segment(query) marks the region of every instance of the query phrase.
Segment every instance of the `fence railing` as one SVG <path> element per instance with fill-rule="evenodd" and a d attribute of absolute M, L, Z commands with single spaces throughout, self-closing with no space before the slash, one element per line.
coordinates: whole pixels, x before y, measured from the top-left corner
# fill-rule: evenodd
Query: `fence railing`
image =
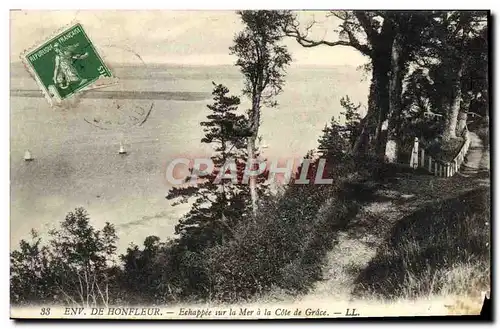
<path fill-rule="evenodd" d="M 433 158 L 431 155 L 427 155 L 424 147 L 418 147 L 418 138 L 415 138 L 415 144 L 413 148 L 413 153 L 410 162 L 410 166 L 416 169 L 417 167 L 422 168 L 436 176 L 446 178 L 451 177 L 457 173 L 464 161 L 470 145 L 470 139 L 467 127 L 466 126 L 462 134 L 464 141 L 459 151 L 452 161 L 448 162 Z"/>

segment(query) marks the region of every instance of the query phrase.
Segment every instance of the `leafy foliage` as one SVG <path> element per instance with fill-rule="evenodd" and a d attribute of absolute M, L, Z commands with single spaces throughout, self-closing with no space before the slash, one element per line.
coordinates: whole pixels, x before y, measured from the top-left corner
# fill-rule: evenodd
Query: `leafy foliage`
<path fill-rule="evenodd" d="M 32 242 L 20 241 L 20 250 L 11 252 L 11 299 L 14 304 L 28 304 L 36 302 L 52 303 L 63 301 L 84 306 L 95 305 L 106 305 L 110 302 L 109 291 L 112 280 L 114 262 L 113 257 L 116 251 L 116 242 L 117 238 L 114 227 L 107 222 L 102 230 L 97 230 L 90 224 L 88 215 L 83 208 L 78 208 L 73 212 L 68 213 L 61 225 L 61 229 L 50 231 L 50 238 L 48 245 L 42 245 L 42 240 L 36 232 L 32 231 Z"/>
<path fill-rule="evenodd" d="M 245 78 L 245 87 L 242 92 L 253 100 L 257 97 L 261 98 L 267 106 L 275 106 L 277 103 L 273 98 L 281 93 L 284 82 L 285 70 L 291 60 L 291 56 L 286 47 L 279 44 L 283 37 L 280 28 L 283 20 L 282 12 L 262 10 L 256 11 L 247 10 L 238 12 L 245 26 L 244 30 L 237 34 L 234 40 L 234 45 L 230 47 L 230 53 L 238 57 L 236 64 L 240 69 Z"/>
<path fill-rule="evenodd" d="M 345 123 L 342 124 L 332 116 L 329 126 L 325 125 L 325 128 L 322 130 L 323 134 L 318 141 L 319 145 L 318 148 L 320 156 L 326 159 L 335 158 L 338 160 L 342 160 L 346 154 L 348 154 L 360 132 L 359 124 L 361 119 L 358 111 L 362 104 L 355 105 L 350 99 L 349 96 L 341 97 L 340 103 L 344 110 L 345 111 L 340 113 L 345 119 Z"/>

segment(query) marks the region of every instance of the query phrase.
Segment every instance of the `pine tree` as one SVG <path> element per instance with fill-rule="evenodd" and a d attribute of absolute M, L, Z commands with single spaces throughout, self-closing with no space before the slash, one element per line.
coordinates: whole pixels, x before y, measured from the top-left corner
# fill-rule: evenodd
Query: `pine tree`
<path fill-rule="evenodd" d="M 340 103 L 345 111 L 340 113 L 345 119 L 345 123 L 341 133 L 343 138 L 347 140 L 349 147 L 351 150 L 357 138 L 361 133 L 360 123 L 361 121 L 361 117 L 359 111 L 361 104 L 355 104 L 350 100 L 349 96 L 345 96 L 340 99 Z"/>
<path fill-rule="evenodd" d="M 249 189 L 247 184 L 234 184 L 230 179 L 222 179 L 219 183 L 215 182 L 218 174 L 228 160 L 233 159 L 238 173 L 238 182 L 241 182 L 246 162 L 246 140 L 249 135 L 248 128 L 248 121 L 245 116 L 236 113 L 241 100 L 236 96 L 230 96 L 228 88 L 220 84 L 213 83 L 214 87 L 212 94 L 214 103 L 207 106 L 211 113 L 207 117 L 207 121 L 201 122 L 205 135 L 200 142 L 215 145 L 214 149 L 215 153 L 211 158 L 215 168 L 213 172 L 198 179 L 198 184 L 172 188 L 166 198 L 170 200 L 176 199 L 175 205 L 194 200 L 190 210 L 185 214 L 176 227 L 176 234 L 180 235 L 179 242 L 191 251 L 198 251 L 222 242 L 232 237 L 232 229 L 238 222 L 247 218 L 249 203 Z M 186 179 L 187 182 L 196 173 L 192 172 Z"/>
<path fill-rule="evenodd" d="M 341 124 L 335 117 L 331 117 L 330 125 L 325 125 L 324 129 L 322 130 L 323 134 L 318 141 L 319 144 L 318 149 L 321 157 L 332 160 L 342 160 L 352 147 L 360 131 L 359 124 L 360 120 L 360 116 L 358 112 L 360 105 L 355 105 L 347 96 L 341 98 L 340 102 L 345 111 L 340 113 L 345 119 L 345 123 Z"/>
<path fill-rule="evenodd" d="M 319 146 L 318 147 L 318 152 L 322 158 L 338 158 L 343 156 L 343 153 L 346 147 L 346 141 L 342 137 L 341 131 L 343 127 L 339 123 L 334 117 L 332 117 L 329 126 L 325 124 L 325 126 L 322 131 L 323 135 L 318 139 Z"/>

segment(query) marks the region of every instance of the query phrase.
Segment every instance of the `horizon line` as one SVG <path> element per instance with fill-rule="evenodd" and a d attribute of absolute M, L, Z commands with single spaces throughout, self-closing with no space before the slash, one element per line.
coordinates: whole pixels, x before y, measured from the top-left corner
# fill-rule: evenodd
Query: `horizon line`
<path fill-rule="evenodd" d="M 213 63 L 209 64 L 195 63 L 189 63 L 167 62 L 154 62 L 146 64 L 149 66 L 176 66 L 207 67 L 233 67 L 237 64 L 223 63 Z M 357 68 L 363 65 L 362 64 L 358 65 L 348 64 L 305 64 L 291 63 L 290 67 L 326 67 L 348 67 Z M 111 61 L 106 64 L 113 66 L 115 65 L 122 66 L 132 66 L 139 67 L 140 64 L 129 62 L 115 62 Z M 13 61 L 11 60 L 10 64 L 19 65 L 24 66 L 23 62 L 20 60 Z"/>

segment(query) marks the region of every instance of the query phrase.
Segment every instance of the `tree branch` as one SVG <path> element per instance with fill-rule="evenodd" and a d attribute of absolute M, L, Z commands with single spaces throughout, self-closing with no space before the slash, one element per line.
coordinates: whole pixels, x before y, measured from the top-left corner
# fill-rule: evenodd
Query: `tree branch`
<path fill-rule="evenodd" d="M 351 40 L 347 41 L 343 40 L 334 41 L 320 40 L 314 40 L 308 39 L 304 36 L 297 30 L 295 31 L 286 31 L 287 36 L 294 38 L 302 47 L 309 48 L 323 45 L 331 47 L 339 46 L 352 47 L 358 50 L 362 53 L 366 55 L 370 55 L 371 51 L 367 45 L 363 45 L 352 41 L 353 38 L 349 37 Z"/>
<path fill-rule="evenodd" d="M 379 35 L 372 25 L 371 19 L 367 16 L 365 11 L 355 11 L 354 13 L 356 17 L 367 36 L 367 38 L 370 44 L 376 43 Z"/>
<path fill-rule="evenodd" d="M 298 23 L 296 23 L 291 26 L 289 25 L 284 27 L 284 31 L 287 36 L 295 38 L 298 43 L 302 46 L 307 48 L 319 46 L 324 45 L 332 47 L 337 46 L 343 46 L 352 47 L 356 49 L 362 53 L 366 55 L 371 55 L 371 48 L 367 45 L 360 44 L 358 40 L 354 36 L 352 32 L 344 28 L 349 37 L 349 41 L 342 40 L 334 41 L 328 41 L 324 39 L 320 40 L 313 40 L 308 37 L 308 33 L 313 23 L 307 26 L 305 34 L 301 32 L 298 27 Z"/>
<path fill-rule="evenodd" d="M 343 31 L 347 33 L 349 40 L 350 45 L 361 52 L 366 55 L 371 55 L 371 51 L 369 47 L 365 45 L 360 44 L 359 40 L 355 37 L 353 32 L 347 27 L 347 23 L 346 21 Z"/>

